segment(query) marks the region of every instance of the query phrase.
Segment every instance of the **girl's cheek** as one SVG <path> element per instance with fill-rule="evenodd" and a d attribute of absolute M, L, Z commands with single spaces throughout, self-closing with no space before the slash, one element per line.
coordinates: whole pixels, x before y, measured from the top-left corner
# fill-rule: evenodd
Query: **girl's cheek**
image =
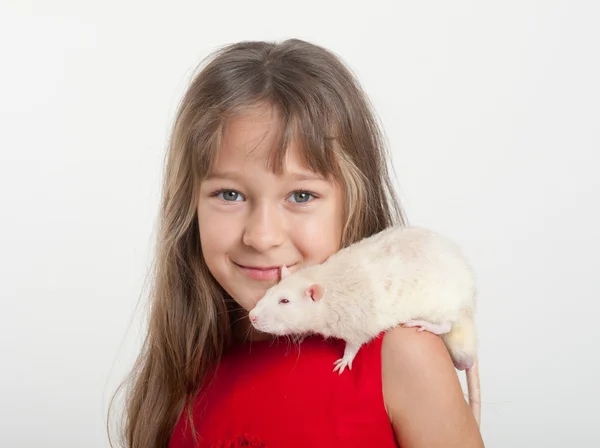
<path fill-rule="evenodd" d="M 221 214 L 212 214 L 208 216 L 207 214 L 200 225 L 200 232 L 202 239 L 206 240 L 206 244 L 207 244 L 213 247 L 219 247 L 226 246 L 231 239 L 235 237 L 239 224 L 237 219 L 233 217 L 224 216 Z"/>
<path fill-rule="evenodd" d="M 230 217 L 227 213 L 223 213 L 216 209 L 209 203 L 201 203 L 198 208 L 200 238 L 203 248 L 207 251 L 213 251 L 226 244 L 228 239 L 231 238 L 232 228 L 235 224 L 235 220 Z"/>
<path fill-rule="evenodd" d="M 294 230 L 291 237 L 295 245 L 302 254 L 305 261 L 312 263 L 320 263 L 324 261 L 339 249 L 342 229 L 341 217 L 334 213 L 328 213 L 318 216 L 308 216 L 303 219 L 296 222 L 290 227 Z"/>

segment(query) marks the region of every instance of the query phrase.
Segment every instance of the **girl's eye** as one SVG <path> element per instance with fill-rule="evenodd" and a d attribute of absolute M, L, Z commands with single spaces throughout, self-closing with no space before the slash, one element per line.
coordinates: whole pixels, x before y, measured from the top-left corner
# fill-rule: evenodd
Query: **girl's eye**
<path fill-rule="evenodd" d="M 221 189 L 215 192 L 210 196 L 218 197 L 224 201 L 229 202 L 243 201 L 244 199 L 243 195 L 235 190 L 227 189 Z M 315 196 L 308 192 L 304 191 L 296 191 L 289 196 L 288 199 L 291 198 L 292 202 L 301 203 L 305 203 L 309 202 Z"/>
<path fill-rule="evenodd" d="M 243 201 L 243 196 L 239 193 L 233 190 L 222 190 L 215 192 L 213 195 L 219 197 L 225 201 L 232 202 L 239 200 L 237 199 L 242 199 Z"/>
<path fill-rule="evenodd" d="M 309 202 L 310 198 L 314 196 L 310 193 L 305 191 L 298 191 L 293 193 L 293 194 L 289 197 L 294 199 L 294 202 L 303 203 Z"/>
<path fill-rule="evenodd" d="M 289 302 L 289 300 L 287 298 L 283 298 L 279 300 L 279 303 L 282 304 L 288 304 Z"/>

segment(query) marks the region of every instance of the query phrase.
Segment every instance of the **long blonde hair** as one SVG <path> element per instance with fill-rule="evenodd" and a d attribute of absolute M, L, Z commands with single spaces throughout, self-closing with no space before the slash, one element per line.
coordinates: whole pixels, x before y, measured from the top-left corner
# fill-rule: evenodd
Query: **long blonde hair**
<path fill-rule="evenodd" d="M 346 217 L 342 245 L 350 244 L 394 224 L 405 224 L 406 220 L 389 177 L 389 158 L 380 128 L 367 98 L 352 73 L 333 52 L 296 38 L 279 43 L 250 41 L 232 44 L 221 48 L 205 59 L 179 104 L 167 153 L 150 302 L 148 329 L 141 352 L 129 377 L 116 392 L 128 385 L 121 438 L 124 446 L 131 448 L 167 447 L 175 424 L 185 407 L 191 420 L 191 404 L 210 368 L 219 361 L 230 339 L 230 309 L 223 290 L 210 274 L 202 255 L 196 212 L 196 196 L 200 183 L 211 168 L 218 150 L 225 120 L 258 103 L 266 103 L 277 109 L 281 122 L 280 133 L 272 152 L 272 170 L 280 170 L 287 145 L 292 138 L 303 145 L 306 163 L 309 168 L 342 182 L 346 193 Z"/>

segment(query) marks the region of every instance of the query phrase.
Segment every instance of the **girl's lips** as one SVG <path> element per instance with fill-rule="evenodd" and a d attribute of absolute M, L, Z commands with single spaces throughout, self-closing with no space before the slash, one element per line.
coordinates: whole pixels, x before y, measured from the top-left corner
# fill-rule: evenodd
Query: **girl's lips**
<path fill-rule="evenodd" d="M 240 265 L 236 263 L 236 264 L 245 275 L 252 279 L 257 280 L 272 280 L 274 279 L 279 280 L 280 276 L 280 267 L 249 267 Z"/>

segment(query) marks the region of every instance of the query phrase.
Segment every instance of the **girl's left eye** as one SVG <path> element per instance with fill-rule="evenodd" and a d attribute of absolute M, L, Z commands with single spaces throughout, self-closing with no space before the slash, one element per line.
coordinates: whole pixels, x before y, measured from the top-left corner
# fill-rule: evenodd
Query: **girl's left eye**
<path fill-rule="evenodd" d="M 226 189 L 221 189 L 219 190 L 214 192 L 211 196 L 219 197 L 221 199 L 227 202 L 235 202 L 239 200 L 243 200 L 244 198 L 240 193 L 234 190 Z"/>
<path fill-rule="evenodd" d="M 315 196 L 314 195 L 308 192 L 304 191 L 297 191 L 288 197 L 295 199 L 294 200 L 294 202 L 301 203 L 305 203 L 309 202 L 310 198 Z"/>

